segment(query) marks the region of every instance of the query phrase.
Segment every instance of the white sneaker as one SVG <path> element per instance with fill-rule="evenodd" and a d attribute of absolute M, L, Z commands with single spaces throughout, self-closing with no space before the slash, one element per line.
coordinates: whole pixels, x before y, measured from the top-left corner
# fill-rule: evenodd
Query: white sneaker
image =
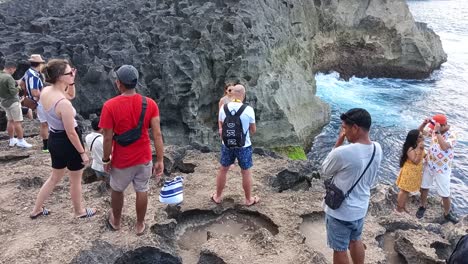
<path fill-rule="evenodd" d="M 24 148 L 31 148 L 32 146 L 32 145 L 28 143 L 23 139 L 21 139 L 17 140 L 17 144 L 16 142 L 17 147 Z"/>
<path fill-rule="evenodd" d="M 9 143 L 9 147 L 14 147 L 17 143 L 17 138 L 10 138 Z"/>

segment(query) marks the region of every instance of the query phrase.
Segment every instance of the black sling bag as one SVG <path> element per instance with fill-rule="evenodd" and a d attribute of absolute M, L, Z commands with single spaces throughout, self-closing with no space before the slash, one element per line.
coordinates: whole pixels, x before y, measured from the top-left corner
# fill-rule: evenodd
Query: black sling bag
<path fill-rule="evenodd" d="M 146 110 L 147 106 L 147 101 L 145 96 L 142 96 L 142 109 L 137 127 L 129 130 L 119 135 L 115 134 L 113 138 L 119 145 L 123 146 L 127 146 L 137 141 L 141 136 L 143 123 Z"/>
<path fill-rule="evenodd" d="M 373 145 L 373 153 L 371 158 L 365 169 L 359 178 L 354 184 L 348 191 L 347 190 L 346 196 L 341 189 L 336 186 L 333 182 L 333 177 L 330 178 L 324 181 L 326 191 L 325 200 L 325 204 L 331 209 L 335 210 L 339 208 L 344 200 L 347 198 L 354 188 L 358 183 L 366 172 L 373 160 L 375 155 L 376 147 L 374 143 Z"/>

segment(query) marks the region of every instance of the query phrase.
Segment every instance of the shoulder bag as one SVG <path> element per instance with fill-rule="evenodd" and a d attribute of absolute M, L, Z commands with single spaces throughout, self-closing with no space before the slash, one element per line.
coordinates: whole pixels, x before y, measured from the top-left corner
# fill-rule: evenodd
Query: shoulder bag
<path fill-rule="evenodd" d="M 371 158 L 365 169 L 361 175 L 351 188 L 348 190 L 346 194 L 344 194 L 342 190 L 336 186 L 333 182 L 333 181 L 334 176 L 324 181 L 326 191 L 325 200 L 325 204 L 331 209 L 335 210 L 339 208 L 344 200 L 347 198 L 354 188 L 358 183 L 366 172 L 373 160 L 375 155 L 376 147 L 374 143 L 373 145 L 373 153 Z"/>

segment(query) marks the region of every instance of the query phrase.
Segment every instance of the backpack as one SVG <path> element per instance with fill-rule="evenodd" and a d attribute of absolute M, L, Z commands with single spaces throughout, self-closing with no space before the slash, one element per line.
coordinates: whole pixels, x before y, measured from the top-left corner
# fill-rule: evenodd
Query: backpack
<path fill-rule="evenodd" d="M 463 235 L 460 239 L 451 255 L 447 261 L 448 264 L 460 264 L 467 263 L 468 257 L 468 235 Z"/>
<path fill-rule="evenodd" d="M 237 111 L 229 111 L 227 104 L 224 104 L 224 110 L 226 117 L 223 123 L 222 128 L 222 139 L 225 146 L 229 148 L 243 147 L 245 143 L 247 133 L 244 134 L 244 129 L 243 131 L 242 123 L 240 117 L 243 112 L 248 105 L 244 104 Z"/>

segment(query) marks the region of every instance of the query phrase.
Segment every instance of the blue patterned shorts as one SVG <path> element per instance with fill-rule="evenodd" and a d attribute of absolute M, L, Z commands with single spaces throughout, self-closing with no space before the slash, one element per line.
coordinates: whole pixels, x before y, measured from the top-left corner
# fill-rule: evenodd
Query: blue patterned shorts
<path fill-rule="evenodd" d="M 227 167 L 233 164 L 234 163 L 236 158 L 241 169 L 246 170 L 252 167 L 253 166 L 252 153 L 253 153 L 252 146 L 241 148 L 228 148 L 224 145 L 222 145 L 221 152 L 221 157 L 220 162 L 223 167 Z"/>

